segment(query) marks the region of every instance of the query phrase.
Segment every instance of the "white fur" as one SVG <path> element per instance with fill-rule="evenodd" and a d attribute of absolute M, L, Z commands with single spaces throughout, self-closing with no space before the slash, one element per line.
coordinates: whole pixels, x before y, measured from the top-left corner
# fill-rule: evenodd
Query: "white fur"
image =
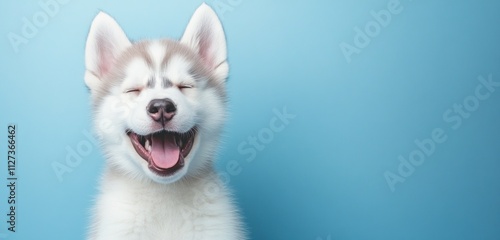
<path fill-rule="evenodd" d="M 152 56 L 153 64 L 154 62 L 155 67 L 159 69 L 162 59 L 166 52 L 166 48 L 156 41 L 155 41 L 149 46 L 148 51 L 149 55 Z"/>
<path fill-rule="evenodd" d="M 94 75 L 85 78 L 85 81 L 90 90 L 100 87 L 99 77 L 100 78 L 107 73 L 102 71 L 102 66 L 111 66 L 122 51 L 131 45 L 131 44 L 123 31 L 115 20 L 111 17 L 103 12 L 99 12 L 99 14 L 94 18 L 87 38 L 85 55 L 86 75 Z M 102 58 L 103 55 L 109 58 Z"/>
<path fill-rule="evenodd" d="M 190 62 L 185 59 L 182 56 L 176 55 L 171 58 L 171 59 L 163 74 L 171 81 L 175 84 L 193 84 L 193 80 L 195 80 L 191 78 L 193 77 L 188 74 L 186 74 L 191 66 Z"/>
<path fill-rule="evenodd" d="M 195 12 L 188 25 L 181 39 L 181 42 L 191 47 L 194 51 L 200 53 L 209 67 L 214 69 L 214 73 L 218 79 L 226 79 L 228 72 L 228 65 L 226 61 L 227 55 L 225 35 L 221 24 L 215 12 L 207 5 L 204 2 Z M 208 28 L 212 31 L 203 31 Z M 203 49 L 202 46 L 209 46 Z"/>
<path fill-rule="evenodd" d="M 133 58 L 124 66 L 124 77 L 118 84 L 104 85 L 107 73 L 102 71 L 113 68 L 122 52 L 132 45 L 116 22 L 102 11 L 96 17 L 92 24 L 86 45 L 86 82 L 92 93 L 95 105 L 94 114 L 95 131 L 102 144 L 106 160 L 106 165 L 92 217 L 88 239 L 95 240 L 169 239 L 174 240 L 236 240 L 245 239 L 241 221 L 236 208 L 232 202 L 229 192 L 217 177 L 213 169 L 213 164 L 225 115 L 225 104 L 220 92 L 206 86 L 206 81 L 195 81 L 188 71 L 193 64 L 187 57 L 180 55 L 172 56 L 166 68 L 162 69 L 160 63 L 168 49 L 158 41 L 147 42 L 147 53 L 155 66 L 149 66 L 141 57 Z M 138 134 L 145 135 L 163 129 L 179 132 L 186 132 L 195 126 L 198 130 L 191 152 L 186 158 L 184 167 L 171 176 L 159 176 L 150 170 L 146 161 L 140 157 L 134 149 L 126 131 L 131 130 Z M 212 9 L 203 3 L 194 14 L 181 41 L 192 49 L 196 53 L 201 54 L 199 46 L 207 47 L 199 57 L 207 64 L 216 81 L 223 82 L 227 76 L 226 50 L 225 39 L 221 24 Z M 175 117 L 164 126 L 160 126 L 149 117 L 146 111 L 147 105 L 152 99 L 170 98 L 178 107 Z M 163 77 L 168 78 L 174 86 L 165 88 L 160 85 Z M 194 88 L 180 89 L 176 87 L 180 84 L 193 84 Z M 145 87 L 152 75 L 156 84 L 151 88 Z M 201 32 L 211 37 L 198 39 L 192 37 Z M 140 92 L 126 92 L 134 88 L 141 88 Z M 98 98 L 94 95 L 104 92 L 107 94 Z"/>

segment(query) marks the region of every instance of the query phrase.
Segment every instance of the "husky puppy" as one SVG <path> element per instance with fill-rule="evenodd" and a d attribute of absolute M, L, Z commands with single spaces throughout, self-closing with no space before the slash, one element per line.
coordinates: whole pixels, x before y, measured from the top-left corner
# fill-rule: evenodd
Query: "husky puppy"
<path fill-rule="evenodd" d="M 245 239 L 241 221 L 230 195 L 214 171 L 214 160 L 225 118 L 226 98 L 225 82 L 228 75 L 225 35 L 221 23 L 213 10 L 203 3 L 194 13 L 180 41 L 166 39 L 131 42 L 114 19 L 103 12 L 99 13 L 92 22 L 85 49 L 85 82 L 90 90 L 92 100 L 95 132 L 101 143 L 106 160 L 105 170 L 100 183 L 100 191 L 93 211 L 88 239 L 97 240 L 125 240 L 129 239 L 154 240 L 182 240 L 187 239 L 236 240 Z"/>

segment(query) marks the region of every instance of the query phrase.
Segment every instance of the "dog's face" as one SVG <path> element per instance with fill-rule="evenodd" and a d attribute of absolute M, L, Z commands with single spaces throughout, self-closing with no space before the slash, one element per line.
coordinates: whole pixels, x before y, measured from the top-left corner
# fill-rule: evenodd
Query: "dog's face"
<path fill-rule="evenodd" d="M 221 24 L 213 10 L 203 3 L 193 15 L 180 41 L 166 40 L 146 41 L 131 43 L 117 23 L 110 16 L 100 12 L 93 21 L 86 44 L 86 68 L 85 81 L 91 92 L 94 108 L 95 128 L 111 167 L 131 176 L 141 178 L 145 177 L 160 183 L 170 183 L 178 180 L 187 174 L 196 175 L 211 167 L 211 161 L 216 149 L 225 114 L 225 82 L 228 72 L 225 37 Z"/>

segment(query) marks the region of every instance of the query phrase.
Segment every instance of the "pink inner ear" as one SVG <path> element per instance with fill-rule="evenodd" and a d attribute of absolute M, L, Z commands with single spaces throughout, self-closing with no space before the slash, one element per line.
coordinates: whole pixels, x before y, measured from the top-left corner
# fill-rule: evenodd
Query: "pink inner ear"
<path fill-rule="evenodd" d="M 98 57 L 97 62 L 100 77 L 101 76 L 103 76 L 109 72 L 114 61 L 114 58 L 111 44 L 106 40 L 104 38 L 100 33 L 97 38 L 96 44 L 97 44 Z"/>
<path fill-rule="evenodd" d="M 213 69 L 215 68 L 214 64 L 215 65 L 211 50 L 212 44 L 213 46 L 211 33 L 212 32 L 208 31 L 207 27 L 202 27 L 202 29 L 199 34 L 199 54 L 200 56 L 203 60 L 206 65 L 209 69 Z"/>

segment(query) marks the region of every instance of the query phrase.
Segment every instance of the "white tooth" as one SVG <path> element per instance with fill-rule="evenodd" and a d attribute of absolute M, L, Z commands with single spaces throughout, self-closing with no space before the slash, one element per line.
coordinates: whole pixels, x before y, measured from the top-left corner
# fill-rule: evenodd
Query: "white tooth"
<path fill-rule="evenodd" d="M 182 141 L 180 137 L 176 137 L 175 140 L 175 142 L 178 147 L 182 147 Z"/>
<path fill-rule="evenodd" d="M 146 139 L 145 145 L 145 149 L 149 152 L 151 152 L 151 147 L 150 143 L 148 139 Z"/>

